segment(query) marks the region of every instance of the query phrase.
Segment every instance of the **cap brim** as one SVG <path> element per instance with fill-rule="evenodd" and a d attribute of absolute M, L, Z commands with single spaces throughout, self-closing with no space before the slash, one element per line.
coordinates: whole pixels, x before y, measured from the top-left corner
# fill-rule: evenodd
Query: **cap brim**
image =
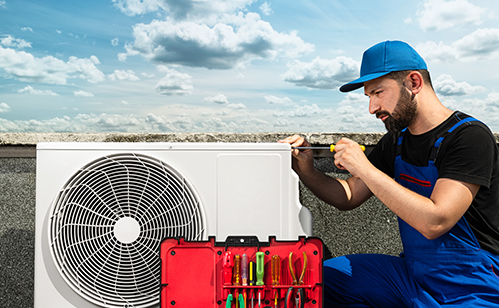
<path fill-rule="evenodd" d="M 363 76 L 359 78 L 340 87 L 339 90 L 342 92 L 348 92 L 361 88 L 363 85 L 363 83 L 383 76 L 391 72 L 380 72 L 378 73 L 374 73 Z"/>

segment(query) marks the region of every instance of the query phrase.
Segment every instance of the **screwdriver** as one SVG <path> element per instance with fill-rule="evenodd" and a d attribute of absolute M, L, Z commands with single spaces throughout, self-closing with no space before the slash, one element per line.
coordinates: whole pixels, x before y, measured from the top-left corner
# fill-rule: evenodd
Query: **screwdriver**
<path fill-rule="evenodd" d="M 247 286 L 248 284 L 248 256 L 245 254 L 242 255 L 241 266 L 241 274 L 242 284 L 243 286 Z"/>
<path fill-rule="evenodd" d="M 248 258 L 247 254 L 243 254 L 242 256 L 241 263 L 241 272 L 242 286 L 247 286 L 248 284 Z M 246 289 L 243 289 L 244 301 L 244 306 L 246 306 L 246 297 L 247 299 L 246 293 Z"/>
<path fill-rule="evenodd" d="M 273 255 L 271 259 L 271 266 L 272 286 L 276 286 L 280 284 L 281 264 L 279 255 Z M 274 294 L 275 298 L 275 308 L 277 308 L 278 302 L 277 289 Z"/>
<path fill-rule="evenodd" d="M 255 262 L 251 261 L 249 263 L 249 285 L 252 286 L 256 285 L 256 269 Z M 251 308 L 254 308 L 254 291 L 252 288 L 250 292 L 251 302 Z"/>
<path fill-rule="evenodd" d="M 233 285 L 236 286 L 240 286 L 241 284 L 241 273 L 240 269 L 241 263 L 241 256 L 239 255 L 235 255 L 234 259 L 233 278 Z M 236 292 L 235 300 L 236 304 L 236 308 L 240 307 L 239 306 L 239 294 L 237 290 Z"/>
<path fill-rule="evenodd" d="M 256 284 L 258 286 L 263 286 L 264 284 L 263 277 L 264 279 L 264 253 L 262 252 L 257 252 L 256 255 L 256 279 L 257 277 Z M 261 291 L 259 288 L 258 293 L 258 307 L 261 307 Z"/>
<path fill-rule="evenodd" d="M 234 286 L 238 286 L 241 285 L 241 256 L 239 255 L 235 255 L 234 259 L 234 263 L 233 282 L 234 280 L 233 284 Z"/>
<path fill-rule="evenodd" d="M 317 150 L 329 150 L 330 152 L 334 152 L 335 150 L 335 146 L 334 144 L 329 147 L 292 147 L 292 149 L 304 150 L 308 149 Z M 359 145 L 363 152 L 364 150 L 365 152 L 365 146 L 361 145 Z"/>
<path fill-rule="evenodd" d="M 273 255 L 271 259 L 271 269 L 272 281 L 272 285 L 275 286 L 280 284 L 281 264 L 279 255 Z"/>
<path fill-rule="evenodd" d="M 233 257 L 230 251 L 226 251 L 223 260 L 223 265 L 224 271 L 223 269 L 224 281 L 224 285 L 231 285 L 232 283 L 232 274 L 233 276 L 232 269 L 234 265 L 233 258 Z"/>

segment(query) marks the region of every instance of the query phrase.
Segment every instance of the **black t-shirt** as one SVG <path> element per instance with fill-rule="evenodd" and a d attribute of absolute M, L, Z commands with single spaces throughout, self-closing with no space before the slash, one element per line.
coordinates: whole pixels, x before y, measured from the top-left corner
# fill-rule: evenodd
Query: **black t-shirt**
<path fill-rule="evenodd" d="M 446 136 L 439 149 L 435 162 L 440 178 L 447 178 L 480 185 L 479 191 L 464 216 L 472 229 L 482 249 L 499 255 L 499 157 L 498 148 L 494 137 L 486 125 L 477 121 L 468 122 L 455 129 L 452 133 L 446 135 L 447 131 L 462 119 L 470 116 L 460 112 L 454 112 L 454 114 L 441 124 L 430 131 L 420 135 L 413 135 L 407 130 L 404 134 L 401 152 L 402 159 L 408 163 L 417 166 L 427 166 L 434 144 L 439 137 Z M 379 142 L 368 157 L 372 164 L 394 179 L 394 165 L 397 141 L 400 133 L 387 133 Z"/>

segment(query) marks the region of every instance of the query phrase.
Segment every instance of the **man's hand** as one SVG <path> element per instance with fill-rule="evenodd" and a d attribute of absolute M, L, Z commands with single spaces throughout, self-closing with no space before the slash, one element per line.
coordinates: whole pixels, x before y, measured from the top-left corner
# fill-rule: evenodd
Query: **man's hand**
<path fill-rule="evenodd" d="M 347 138 L 343 138 L 335 145 L 335 153 L 334 157 L 335 159 L 334 164 L 340 169 L 346 170 L 350 172 L 353 176 L 361 177 L 360 172 L 364 170 L 368 167 L 372 166 L 365 154 L 361 149 L 359 145 L 353 141 Z"/>
<path fill-rule="evenodd" d="M 313 159 L 312 150 L 303 150 L 293 149 L 292 151 L 293 159 L 292 166 L 295 171 L 300 176 L 308 172 L 310 172 L 314 170 L 313 164 Z M 298 135 L 294 135 L 277 142 L 282 143 L 287 143 L 294 147 L 310 147 L 310 144 L 306 140 L 306 139 Z"/>

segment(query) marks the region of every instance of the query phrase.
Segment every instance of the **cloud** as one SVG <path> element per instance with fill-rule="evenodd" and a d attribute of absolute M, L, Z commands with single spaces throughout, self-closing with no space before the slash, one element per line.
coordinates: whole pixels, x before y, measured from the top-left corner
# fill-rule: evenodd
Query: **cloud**
<path fill-rule="evenodd" d="M 126 70 L 115 70 L 113 74 L 108 75 L 108 78 L 111 80 L 123 80 L 136 81 L 141 79 L 137 76 L 136 76 L 134 71 L 130 70 L 124 71 Z"/>
<path fill-rule="evenodd" d="M 11 107 L 5 103 L 1 102 L 3 103 L 0 103 L 0 113 L 9 112 L 11 109 Z"/>
<path fill-rule="evenodd" d="M 15 38 L 9 35 L 5 37 L 0 39 L 0 44 L 6 47 L 18 48 L 20 49 L 28 47 L 32 47 L 30 42 L 28 42 L 22 39 Z"/>
<path fill-rule="evenodd" d="M 220 94 L 220 93 L 213 96 L 206 97 L 202 100 L 212 103 L 221 104 L 229 104 L 229 102 L 227 98 L 224 94 Z"/>
<path fill-rule="evenodd" d="M 194 88 L 192 84 L 192 78 L 189 74 L 181 73 L 173 69 L 163 67 L 162 70 L 167 72 L 166 76 L 159 81 L 156 86 L 156 91 L 163 95 L 191 95 Z"/>
<path fill-rule="evenodd" d="M 36 57 L 29 53 L 22 51 L 17 51 L 13 49 L 0 47 L 0 69 L 2 69 L 12 78 L 27 82 L 34 82 L 54 84 L 67 84 L 67 80 L 74 78 L 84 79 L 91 83 L 96 83 L 105 80 L 105 76 L 96 66 L 100 63 L 97 57 L 93 56 L 89 58 L 80 59 L 73 56 L 66 62 L 51 56 L 46 56 L 42 58 Z"/>
<path fill-rule="evenodd" d="M 226 108 L 232 109 L 236 109 L 240 110 L 248 108 L 244 104 L 240 103 L 235 103 L 237 104 L 230 103 L 226 96 L 223 94 L 218 93 L 217 95 L 205 97 L 203 100 L 204 101 L 221 105 Z M 220 115 L 227 115 L 229 112 L 227 110 L 218 111 Z"/>
<path fill-rule="evenodd" d="M 267 16 L 272 14 L 273 12 L 273 11 L 270 4 L 268 2 L 264 2 L 259 8 L 261 10 L 262 14 L 267 15 Z"/>
<path fill-rule="evenodd" d="M 465 27 L 471 25 L 478 25 L 482 23 L 481 17 L 487 12 L 487 9 L 476 6 L 466 0 L 426 0 L 423 4 L 422 8 L 417 12 L 420 28 L 425 31 L 436 31 L 450 28 L 458 26 L 461 27 Z"/>
<path fill-rule="evenodd" d="M 219 22 L 213 26 L 188 21 L 174 22 L 170 20 L 162 21 L 155 20 L 149 24 L 138 24 L 134 26 L 133 33 L 135 41 L 125 46 L 129 55 L 140 55 L 148 60 L 158 64 L 174 64 L 195 67 L 203 67 L 211 69 L 228 69 L 245 65 L 255 59 L 273 60 L 279 57 L 289 57 L 294 58 L 310 52 L 314 49 L 313 45 L 305 42 L 297 36 L 297 32 L 285 33 L 280 33 L 274 30 L 270 24 L 261 20 L 259 14 L 249 13 L 245 15 L 241 13 L 233 16 L 226 16 L 224 22 Z"/>
<path fill-rule="evenodd" d="M 161 11 L 168 13 L 168 16 L 176 20 L 190 20 L 205 21 L 224 14 L 230 14 L 243 9 L 256 0 L 198 0 L 184 0 L 180 1 L 176 0 L 113 0 L 114 6 L 121 10 L 125 14 L 131 16 Z"/>
<path fill-rule="evenodd" d="M 28 85 L 24 88 L 17 91 L 19 93 L 25 93 L 33 95 L 54 96 L 59 96 L 58 94 L 50 90 L 37 90 L 32 87 Z"/>
<path fill-rule="evenodd" d="M 118 46 L 119 42 L 119 38 L 113 38 L 111 41 L 112 46 Z"/>
<path fill-rule="evenodd" d="M 297 105 L 294 101 L 287 97 L 279 97 L 272 95 L 266 95 L 268 96 L 264 96 L 265 101 L 270 104 L 280 105 L 285 106 L 297 106 Z"/>
<path fill-rule="evenodd" d="M 499 57 L 499 28 L 488 28 L 486 29 L 479 29 L 468 35 L 454 42 L 450 45 L 446 45 L 442 42 L 438 43 L 431 41 L 418 45 L 416 49 L 428 60 L 433 60 L 441 62 L 452 62 L 456 61 L 469 62 L 481 60 L 485 60 Z"/>
<path fill-rule="evenodd" d="M 126 61 L 128 56 L 127 53 L 118 53 L 117 58 L 118 56 L 118 60 L 121 62 L 125 62 Z"/>
<path fill-rule="evenodd" d="M 2 1 L 4 0 L 0 1 L 0 9 L 7 7 L 6 6 L 6 1 Z"/>
<path fill-rule="evenodd" d="M 449 75 L 443 74 L 433 81 L 433 83 L 436 93 L 445 96 L 461 96 L 479 93 L 483 92 L 487 89 L 481 86 L 472 86 L 466 82 L 462 82 L 458 83 Z"/>
<path fill-rule="evenodd" d="M 360 106 L 365 107 L 365 111 L 368 111 L 367 107 L 369 103 L 369 100 L 364 94 L 352 92 L 350 92 L 346 94 L 344 99 L 338 104 L 341 106 L 347 105 Z"/>
<path fill-rule="evenodd" d="M 293 110 L 280 111 L 276 111 L 272 114 L 276 117 L 282 117 L 286 118 L 287 117 L 291 118 L 298 117 L 302 118 L 305 117 L 319 117 L 325 113 L 326 112 L 330 112 L 330 110 L 327 110 L 319 108 L 316 104 L 311 104 L 313 105 L 296 106 Z"/>
<path fill-rule="evenodd" d="M 490 127 L 493 131 L 497 131 L 499 127 L 496 123 L 499 123 L 499 92 L 490 92 L 485 99 L 473 98 L 467 98 L 460 101 L 453 99 L 448 99 L 444 97 L 443 102 L 446 107 L 456 110 L 459 110 L 469 114 L 482 121 Z"/>
<path fill-rule="evenodd" d="M 23 27 L 22 26 L 21 31 L 25 31 L 34 32 L 32 28 L 30 27 Z"/>
<path fill-rule="evenodd" d="M 73 91 L 74 96 L 79 97 L 94 97 L 94 94 L 90 92 L 82 91 L 84 90 L 80 90 L 78 91 Z"/>
<path fill-rule="evenodd" d="M 344 83 L 348 82 L 358 77 L 359 71 L 359 63 L 350 58 L 341 56 L 330 60 L 317 57 L 311 62 L 303 62 L 296 60 L 288 65 L 288 71 L 284 73 L 281 77 L 284 81 L 292 83 L 298 86 L 302 86 L 315 89 L 336 89 Z"/>

